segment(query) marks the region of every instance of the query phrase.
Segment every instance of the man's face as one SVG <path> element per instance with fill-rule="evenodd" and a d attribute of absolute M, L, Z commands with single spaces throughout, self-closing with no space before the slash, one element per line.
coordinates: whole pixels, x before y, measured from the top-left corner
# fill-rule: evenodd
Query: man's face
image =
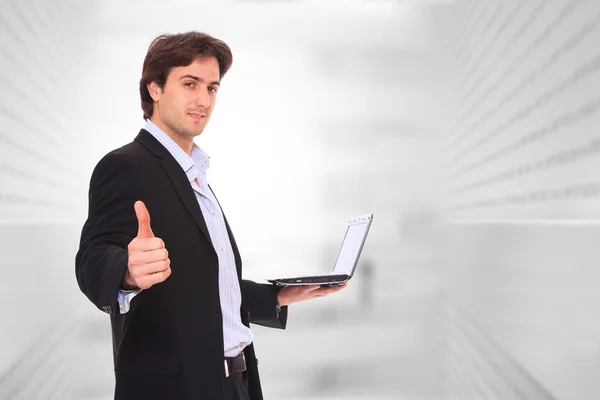
<path fill-rule="evenodd" d="M 152 120 L 175 140 L 191 140 L 202 133 L 209 120 L 216 101 L 216 94 L 219 87 L 219 79 L 220 71 L 218 62 L 215 57 L 197 59 L 188 66 L 182 66 L 173 68 L 168 75 L 167 80 L 162 90 L 153 82 L 147 86 L 155 102 L 153 111 Z"/>

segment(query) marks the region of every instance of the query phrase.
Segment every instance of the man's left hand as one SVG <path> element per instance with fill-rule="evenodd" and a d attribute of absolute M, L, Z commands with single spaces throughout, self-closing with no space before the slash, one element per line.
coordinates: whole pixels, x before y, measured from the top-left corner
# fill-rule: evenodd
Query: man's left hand
<path fill-rule="evenodd" d="M 341 291 L 345 288 L 347 283 L 342 284 L 344 285 L 329 287 L 317 285 L 301 286 L 289 286 L 282 288 L 279 292 L 277 297 L 280 306 L 286 306 L 296 302 L 308 300 L 319 297 L 323 297 L 333 293 Z"/>

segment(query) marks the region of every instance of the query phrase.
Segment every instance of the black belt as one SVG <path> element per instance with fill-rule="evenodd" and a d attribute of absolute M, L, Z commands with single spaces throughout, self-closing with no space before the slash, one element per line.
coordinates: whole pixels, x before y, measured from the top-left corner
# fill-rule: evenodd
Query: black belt
<path fill-rule="evenodd" d="M 245 358 L 243 350 L 238 356 L 234 357 L 226 357 L 224 360 L 225 377 L 229 377 L 230 374 L 234 372 L 242 372 L 246 370 L 246 365 Z"/>

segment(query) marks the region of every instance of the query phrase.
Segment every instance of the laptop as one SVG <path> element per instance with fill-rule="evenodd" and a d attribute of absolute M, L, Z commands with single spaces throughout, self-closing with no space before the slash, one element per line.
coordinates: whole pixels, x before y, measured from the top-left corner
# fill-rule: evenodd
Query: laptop
<path fill-rule="evenodd" d="M 352 278 L 355 270 L 373 218 L 373 214 L 368 214 L 355 217 L 349 220 L 343 240 L 335 263 L 332 271 L 329 275 L 311 276 L 306 276 L 287 278 L 270 279 L 266 280 L 274 285 L 281 286 L 315 285 L 319 284 L 323 286 L 337 286 L 341 285 Z"/>

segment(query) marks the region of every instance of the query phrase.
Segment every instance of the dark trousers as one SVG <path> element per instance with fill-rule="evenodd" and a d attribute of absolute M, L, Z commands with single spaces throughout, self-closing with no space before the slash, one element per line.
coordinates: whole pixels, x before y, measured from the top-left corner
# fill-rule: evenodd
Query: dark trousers
<path fill-rule="evenodd" d="M 225 380 L 225 395 L 224 400 L 249 400 L 247 381 L 244 376 L 244 372 L 232 372 Z"/>

